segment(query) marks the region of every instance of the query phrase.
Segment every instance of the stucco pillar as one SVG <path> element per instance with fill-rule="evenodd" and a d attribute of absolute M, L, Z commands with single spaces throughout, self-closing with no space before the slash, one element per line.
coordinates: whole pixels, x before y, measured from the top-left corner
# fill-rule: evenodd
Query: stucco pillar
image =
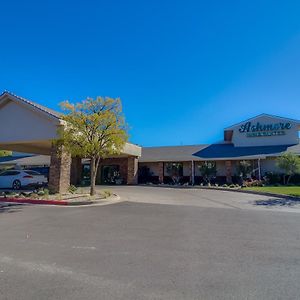
<path fill-rule="evenodd" d="M 65 151 L 64 147 L 57 147 L 54 145 L 52 145 L 51 152 L 50 164 L 49 177 L 49 188 L 50 192 L 55 193 L 66 193 L 70 185 L 71 162 L 71 155 Z"/>
<path fill-rule="evenodd" d="M 158 171 L 159 183 L 163 183 L 164 179 L 164 163 L 162 162 L 158 162 Z"/>
<path fill-rule="evenodd" d="M 127 177 L 127 184 L 137 184 L 138 182 L 138 158 L 136 157 L 129 157 L 128 160 Z"/>
<path fill-rule="evenodd" d="M 191 174 L 190 177 L 190 181 L 193 186 L 195 182 L 195 166 L 194 161 L 191 161 L 190 174 Z"/>
<path fill-rule="evenodd" d="M 72 158 L 71 167 L 71 184 L 75 185 L 79 185 L 81 183 L 82 169 L 82 159 L 79 157 L 74 157 Z"/>
<path fill-rule="evenodd" d="M 232 183 L 232 162 L 230 161 L 225 161 L 225 165 L 226 181 L 228 183 Z"/>

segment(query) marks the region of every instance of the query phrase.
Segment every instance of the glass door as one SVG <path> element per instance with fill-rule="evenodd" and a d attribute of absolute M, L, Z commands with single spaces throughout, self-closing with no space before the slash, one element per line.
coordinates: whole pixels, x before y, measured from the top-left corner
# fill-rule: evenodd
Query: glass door
<path fill-rule="evenodd" d="M 117 179 L 119 178 L 119 166 L 117 165 L 103 165 L 101 171 L 101 184 L 115 184 Z"/>

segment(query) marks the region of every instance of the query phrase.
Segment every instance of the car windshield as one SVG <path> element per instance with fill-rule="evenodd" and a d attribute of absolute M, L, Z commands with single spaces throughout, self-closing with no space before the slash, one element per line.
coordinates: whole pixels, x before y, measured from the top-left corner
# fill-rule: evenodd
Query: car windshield
<path fill-rule="evenodd" d="M 42 175 L 39 173 L 35 171 L 29 170 L 24 172 L 27 173 L 29 175 Z"/>
<path fill-rule="evenodd" d="M 20 174 L 20 172 L 19 171 L 11 170 L 7 170 L 9 171 L 5 171 L 0 174 L 0 176 L 14 176 Z"/>

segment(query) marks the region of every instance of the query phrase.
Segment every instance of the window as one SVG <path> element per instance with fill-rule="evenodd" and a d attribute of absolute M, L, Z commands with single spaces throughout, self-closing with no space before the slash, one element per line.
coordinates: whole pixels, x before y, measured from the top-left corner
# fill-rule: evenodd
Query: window
<path fill-rule="evenodd" d="M 169 176 L 173 177 L 173 176 L 177 177 L 179 176 L 183 176 L 183 164 L 181 163 L 173 162 L 169 162 L 171 163 L 166 163 L 166 172 Z"/>
<path fill-rule="evenodd" d="M 18 175 L 21 173 L 18 171 L 8 171 L 8 174 L 5 176 L 13 176 Z"/>
<path fill-rule="evenodd" d="M 25 171 L 26 174 L 36 176 L 41 175 L 41 174 L 35 171 L 29 170 L 30 171 Z"/>
<path fill-rule="evenodd" d="M 20 174 L 20 172 L 18 171 L 11 170 L 13 171 L 6 171 L 0 174 L 0 176 L 14 176 Z"/>

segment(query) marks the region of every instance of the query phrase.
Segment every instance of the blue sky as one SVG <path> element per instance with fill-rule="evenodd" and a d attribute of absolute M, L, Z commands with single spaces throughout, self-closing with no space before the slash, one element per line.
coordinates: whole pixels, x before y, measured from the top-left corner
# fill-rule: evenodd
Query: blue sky
<path fill-rule="evenodd" d="M 112 1 L 35 1 L 1 1 L 0 35 L 2 42 L 0 50 L 0 90 L 8 90 L 58 110 L 58 103 L 64 100 L 76 102 L 89 96 L 94 97 L 98 95 L 116 97 L 121 97 L 127 121 L 131 128 L 130 133 L 132 142 L 145 146 L 208 143 L 221 140 L 223 128 L 263 112 L 300 119 L 300 1 L 206 1 L 142 0 Z"/>

